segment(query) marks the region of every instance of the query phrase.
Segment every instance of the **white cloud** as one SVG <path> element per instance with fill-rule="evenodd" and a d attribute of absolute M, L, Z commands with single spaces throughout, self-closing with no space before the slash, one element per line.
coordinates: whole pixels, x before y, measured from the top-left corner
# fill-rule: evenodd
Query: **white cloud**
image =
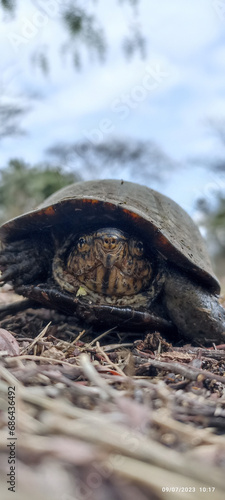
<path fill-rule="evenodd" d="M 166 53 L 176 60 L 183 60 L 189 58 L 195 58 L 199 50 L 206 48 L 207 44 L 213 42 L 219 31 L 223 29 L 215 15 L 210 1 L 204 0 L 169 0 L 161 0 L 158 2 L 144 0 L 143 4 L 143 8 L 147 9 L 147 3 L 149 7 L 149 15 L 143 15 L 143 23 L 144 27 L 148 32 L 151 44 Z"/>

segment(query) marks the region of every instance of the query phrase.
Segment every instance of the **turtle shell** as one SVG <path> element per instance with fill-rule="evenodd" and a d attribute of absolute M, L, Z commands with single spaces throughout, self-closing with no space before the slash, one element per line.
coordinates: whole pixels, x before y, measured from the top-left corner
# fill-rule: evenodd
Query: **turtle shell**
<path fill-rule="evenodd" d="M 213 272 L 204 242 L 198 229 L 188 214 L 177 204 L 171 199 L 148 187 L 129 182 L 116 180 L 96 180 L 76 183 L 61 189 L 49 197 L 34 210 L 17 217 L 3 224 L 0 230 L 0 237 L 3 242 L 8 242 L 26 238 L 32 233 L 36 233 L 44 240 L 50 230 L 60 234 L 83 231 L 88 227 L 118 227 L 139 235 L 143 239 L 147 241 L 151 248 L 156 249 L 166 259 L 183 269 L 197 279 L 199 283 L 206 286 L 214 293 L 220 293 L 219 283 Z"/>

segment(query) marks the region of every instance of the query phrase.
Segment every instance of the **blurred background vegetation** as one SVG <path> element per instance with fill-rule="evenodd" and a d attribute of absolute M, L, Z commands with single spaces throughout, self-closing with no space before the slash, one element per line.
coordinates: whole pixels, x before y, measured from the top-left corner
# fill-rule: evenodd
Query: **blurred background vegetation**
<path fill-rule="evenodd" d="M 129 172 L 130 178 L 138 178 L 134 174 L 141 171 L 147 185 L 150 178 L 163 182 L 170 175 L 171 169 L 180 167 L 152 141 L 128 140 L 103 141 L 101 144 L 94 145 L 89 140 L 71 144 L 63 142 L 59 144 L 49 145 L 48 153 L 49 161 L 31 165 L 25 162 L 23 158 L 15 158 L 13 154 L 7 165 L 0 165 L 0 223 L 34 207 L 53 192 L 62 187 L 75 181 L 90 178 L 93 171 L 95 171 L 95 177 L 110 163 L 118 177 L 123 177 L 125 172 Z M 101 61 L 106 60 L 108 47 L 107 34 L 107 26 L 102 26 L 97 15 L 91 15 L 86 7 L 86 2 L 76 1 L 60 2 L 60 11 L 61 21 L 68 39 L 68 43 L 64 43 L 61 48 L 64 56 L 69 52 L 75 71 L 82 70 L 82 62 L 84 54 L 88 54 L 90 63 L 97 57 Z M 196 209 L 199 215 L 198 219 L 200 224 L 204 229 L 209 242 L 209 247 L 216 263 L 216 271 L 222 278 L 225 274 L 225 186 L 215 191 L 212 197 L 200 197 L 196 202 Z M 28 133 L 22 126 L 23 116 L 28 113 L 31 105 L 28 94 L 26 104 L 21 99 L 21 105 L 17 103 L 0 101 L 0 143 L 7 137 L 17 136 Z M 145 37 L 139 24 L 129 22 L 121 44 L 121 50 L 124 54 L 125 62 L 134 56 L 145 57 L 147 50 Z M 47 75 L 52 65 L 50 48 L 39 44 L 35 53 L 34 61 Z M 17 15 L 17 7 L 22 0 L 0 0 L 0 8 L 4 14 L 8 16 L 8 21 Z M 224 160 L 220 158 L 208 163 L 208 168 L 215 172 L 225 173 L 225 150 Z M 213 124 L 221 143 L 225 145 L 225 123 Z M 134 21 L 137 14 L 138 5 L 141 0 L 124 0 L 119 2 L 115 1 L 119 5 L 126 2 L 130 5 Z M 74 164 L 73 169 L 63 168 L 69 164 Z"/>
<path fill-rule="evenodd" d="M 1 223 L 22 213 L 31 210 L 54 192 L 59 189 L 71 183 L 76 182 L 77 178 L 75 174 L 69 173 L 65 173 L 60 166 L 54 166 L 50 164 L 38 164 L 34 166 L 28 165 L 23 160 L 11 159 L 8 164 L 1 172 L 0 199 L 0 219 Z"/>

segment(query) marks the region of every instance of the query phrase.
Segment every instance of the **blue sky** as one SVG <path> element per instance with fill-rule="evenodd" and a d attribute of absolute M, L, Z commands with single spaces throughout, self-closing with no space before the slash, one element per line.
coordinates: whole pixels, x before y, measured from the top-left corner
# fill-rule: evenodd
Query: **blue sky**
<path fill-rule="evenodd" d="M 1 77 L 2 101 L 22 99 L 26 103 L 26 93 L 42 95 L 42 99 L 33 99 L 33 109 L 23 120 L 22 126 L 30 132 L 27 136 L 7 139 L 1 142 L 0 163 L 2 167 L 11 156 L 20 157 L 35 163 L 45 158 L 44 150 L 57 141 L 77 141 L 87 137 L 97 140 L 101 138 L 127 137 L 152 140 L 182 167 L 175 169 L 162 186 L 152 182 L 152 187 L 160 190 L 174 199 L 193 215 L 194 200 L 200 196 L 209 196 L 212 191 L 225 186 L 225 179 L 194 164 L 190 166 L 186 160 L 190 158 L 204 157 L 208 158 L 224 152 L 218 139 L 209 127 L 209 120 L 224 120 L 225 113 L 225 0 L 141 0 L 136 22 L 140 24 L 148 43 L 148 51 L 145 60 L 136 57 L 128 63 L 121 53 L 121 41 L 127 29 L 127 24 L 135 22 L 129 7 L 125 1 L 119 8 L 114 0 L 100 1 L 95 6 L 106 32 L 109 44 L 109 51 L 104 64 L 89 59 L 84 53 L 82 71 L 75 72 L 69 54 L 65 57 L 59 56 L 59 46 L 68 39 L 58 20 L 57 11 L 60 7 L 61 0 L 23 1 L 13 22 L 1 21 L 0 37 L 1 49 Z M 31 65 L 32 54 L 42 44 L 50 47 L 50 75 L 44 76 L 39 69 Z M 14 34 L 24 38 L 24 42 L 13 43 Z M 101 172 L 104 176 L 113 177 L 115 172 L 109 170 Z M 139 170 L 134 181 L 145 182 Z M 87 8 L 92 11 L 94 2 L 86 1 Z M 121 177 L 126 178 L 127 173 L 121 169 Z"/>

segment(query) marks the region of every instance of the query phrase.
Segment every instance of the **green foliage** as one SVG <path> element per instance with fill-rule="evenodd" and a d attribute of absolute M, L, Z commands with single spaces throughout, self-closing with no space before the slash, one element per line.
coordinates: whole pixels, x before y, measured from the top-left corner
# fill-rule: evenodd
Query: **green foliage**
<path fill-rule="evenodd" d="M 95 16 L 87 13 L 84 7 L 78 7 L 74 8 L 74 5 L 71 5 L 62 12 L 62 19 L 70 36 L 69 41 L 64 48 L 73 53 L 73 61 L 78 68 L 81 64 L 81 58 L 82 48 L 86 47 L 90 54 L 97 54 L 101 59 L 105 55 L 106 49 L 106 41 L 104 31 Z"/>
<path fill-rule="evenodd" d="M 213 249 L 213 253 L 218 257 L 222 257 L 223 263 L 222 267 L 223 271 L 219 273 L 224 275 L 225 255 L 225 192 L 224 188 L 225 160 L 225 119 L 208 120 L 211 133 L 218 139 L 220 155 L 217 154 L 217 150 L 216 148 L 214 158 L 202 158 L 197 161 L 201 165 L 207 166 L 211 171 L 216 173 L 217 175 L 213 184 L 213 189 L 208 197 L 198 199 L 196 205 L 202 216 L 202 224 L 206 230 L 208 242 Z M 221 177 L 217 177 L 219 173 Z"/>
<path fill-rule="evenodd" d="M 107 51 L 107 40 L 105 32 L 105 27 L 101 25 L 95 10 L 93 14 L 88 13 L 87 7 L 84 7 L 82 1 L 76 0 L 76 2 L 71 2 L 62 9 L 62 20 L 64 23 L 70 36 L 70 40 L 66 47 L 72 52 L 75 65 L 79 67 L 81 64 L 82 47 L 86 47 L 90 55 L 97 54 L 102 60 Z M 141 30 L 140 24 L 138 21 L 138 8 L 139 0 L 120 0 L 114 3 L 125 3 L 130 4 L 131 8 L 133 11 L 133 21 L 128 24 L 128 33 L 124 34 L 124 38 L 122 42 L 122 48 L 126 56 L 129 58 L 137 52 L 143 57 L 146 52 L 146 42 Z M 93 4 L 97 4 L 97 0 L 92 0 Z"/>
<path fill-rule="evenodd" d="M 209 217 L 208 218 L 207 225 L 210 235 L 214 240 L 217 244 L 218 249 L 218 253 L 225 256 L 225 198 L 221 196 L 217 201 L 217 209 L 211 213 Z"/>
<path fill-rule="evenodd" d="M 214 213 L 212 220 L 213 226 L 216 228 L 223 228 L 221 229 L 225 230 L 225 200 L 224 198 L 220 198 L 219 203 L 218 209 L 217 209 L 216 213 Z"/>
<path fill-rule="evenodd" d="M 70 173 L 64 173 L 60 167 L 46 164 L 42 164 L 31 166 L 20 160 L 14 159 L 9 161 L 8 167 L 1 170 L 0 201 L 0 223 L 19 214 L 30 210 L 43 201 L 47 197 L 57 190 L 69 184 L 78 180 L 74 174 Z"/>
<path fill-rule="evenodd" d="M 217 197 L 213 207 L 210 204 L 206 199 L 202 199 L 198 201 L 198 207 L 202 213 L 202 225 L 206 231 L 206 237 L 208 244 L 212 257 L 214 269 L 221 282 L 222 289 L 222 293 L 225 294 L 225 198 L 224 193 L 221 192 Z"/>
<path fill-rule="evenodd" d="M 20 106 L 18 104 L 2 103 L 0 99 L 0 139 L 7 136 L 11 136 L 24 134 L 24 132 L 20 125 L 21 119 L 26 112 L 27 112 L 29 108 Z"/>
<path fill-rule="evenodd" d="M 205 228 L 206 232 L 206 236 L 215 256 L 225 258 L 225 197 L 222 191 L 215 197 L 213 205 L 209 200 L 203 198 L 198 200 L 197 205 L 198 210 L 202 213 L 202 220 L 201 225 Z"/>
<path fill-rule="evenodd" d="M 9 11 L 14 11 L 14 10 L 16 6 L 16 1 L 14 0 L 0 0 L 0 4 L 4 10 Z"/>
<path fill-rule="evenodd" d="M 72 60 L 78 69 L 81 65 L 85 51 L 90 56 L 98 56 L 102 61 L 108 49 L 107 42 L 107 27 L 101 24 L 97 10 L 97 6 L 98 0 L 94 0 L 84 3 L 83 0 L 71 0 L 64 3 L 60 2 L 58 9 L 58 17 L 64 26 L 69 40 L 61 46 L 62 52 L 69 52 L 72 56 Z M 127 58 L 129 58 L 137 52 L 143 57 L 145 54 L 145 41 L 140 24 L 138 20 L 138 5 L 141 0 L 114 0 L 115 7 L 121 4 L 129 3 L 132 13 L 132 21 L 128 20 L 121 46 Z M 43 51 L 39 46 L 37 55 L 35 56 L 34 61 L 45 73 L 49 67 L 48 57 L 46 55 L 49 47 L 44 47 Z M 16 14 L 16 9 L 22 2 L 22 0 L 0 0 L 0 9 L 7 13 L 12 17 Z M 34 8 L 40 9 L 38 2 L 34 2 Z M 42 6 L 40 11 L 45 11 L 44 6 Z"/>

